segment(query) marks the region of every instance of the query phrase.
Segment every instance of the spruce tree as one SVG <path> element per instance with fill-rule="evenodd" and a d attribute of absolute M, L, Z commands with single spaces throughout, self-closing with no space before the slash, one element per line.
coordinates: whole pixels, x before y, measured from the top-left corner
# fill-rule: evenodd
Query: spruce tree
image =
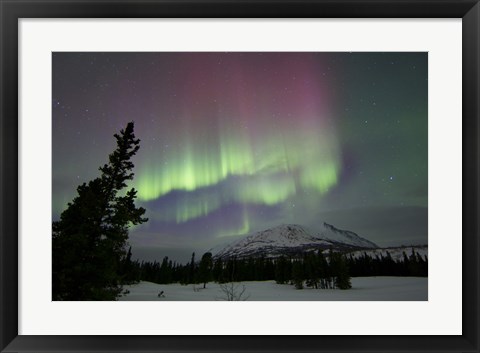
<path fill-rule="evenodd" d="M 304 263 L 305 271 L 306 283 L 308 287 L 313 287 L 318 290 L 318 285 L 320 281 L 319 269 L 319 265 L 317 260 L 317 256 L 313 253 L 312 252 L 304 254 Z"/>
<path fill-rule="evenodd" d="M 280 258 L 276 260 L 275 267 L 275 279 L 276 283 L 280 284 L 284 284 L 285 283 L 290 279 L 286 277 L 286 269 L 287 263 L 286 265 L 287 259 L 283 256 L 280 257 Z"/>
<path fill-rule="evenodd" d="M 196 280 L 196 271 L 195 256 L 195 252 L 192 253 L 191 261 L 189 265 L 189 276 L 188 283 L 197 283 Z"/>
<path fill-rule="evenodd" d="M 215 261 L 212 272 L 214 280 L 219 283 L 223 283 L 224 281 L 223 276 L 222 278 L 223 270 L 223 263 L 221 258 L 219 256 Z"/>
<path fill-rule="evenodd" d="M 121 290 L 121 270 L 127 255 L 126 248 L 128 237 L 128 227 L 148 221 L 143 216 L 146 210 L 135 206 L 136 189 L 125 190 L 127 181 L 132 180 L 134 175 L 132 171 L 134 166 L 130 159 L 138 152 L 140 140 L 134 137 L 134 124 L 130 121 L 125 129 L 114 135 L 118 147 L 109 157 L 108 163 L 99 168 L 102 175 L 88 183 L 84 183 L 77 188 L 78 195 L 68 205 L 67 209 L 62 213 L 59 221 L 53 222 L 52 249 L 53 253 L 52 284 L 53 300 L 116 300 Z"/>
<path fill-rule="evenodd" d="M 331 260 L 330 258 L 332 270 L 334 277 L 334 284 L 336 288 L 345 290 L 351 288 L 351 281 L 345 256 L 339 253 L 333 253 Z"/>
<path fill-rule="evenodd" d="M 122 284 L 131 284 L 135 282 L 135 277 L 136 279 L 135 272 L 135 264 L 132 262 L 131 257 L 132 257 L 131 246 L 130 246 L 127 253 L 122 265 L 120 275 L 121 273 L 121 280 Z"/>
<path fill-rule="evenodd" d="M 303 265 L 303 263 L 301 260 L 297 260 L 293 263 L 292 272 L 292 277 L 293 283 L 296 289 L 304 289 L 303 285 L 305 277 Z"/>
<path fill-rule="evenodd" d="M 321 289 L 325 289 L 328 288 L 327 275 L 328 277 L 328 266 L 329 266 L 324 256 L 323 255 L 322 250 L 319 250 L 317 254 L 317 262 L 318 266 L 317 270 L 319 279 L 320 287 Z"/>
<path fill-rule="evenodd" d="M 202 256 L 199 266 L 198 273 L 198 281 L 203 284 L 203 288 L 206 288 L 206 283 L 212 280 L 212 270 L 213 264 L 212 253 L 208 252 Z"/>
<path fill-rule="evenodd" d="M 162 284 L 168 284 L 172 282 L 172 270 L 171 261 L 169 262 L 168 256 L 165 256 L 160 266 L 159 273 L 158 275 L 159 279 L 157 283 Z"/>

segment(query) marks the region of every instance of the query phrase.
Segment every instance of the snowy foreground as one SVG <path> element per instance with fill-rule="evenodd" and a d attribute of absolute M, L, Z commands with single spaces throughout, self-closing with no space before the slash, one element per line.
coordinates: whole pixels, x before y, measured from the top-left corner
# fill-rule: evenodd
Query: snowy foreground
<path fill-rule="evenodd" d="M 316 289 L 310 289 L 296 290 L 293 285 L 277 284 L 273 281 L 248 281 L 235 284 L 235 291 L 239 293 L 246 287 L 241 299 L 251 301 L 423 301 L 428 300 L 428 278 L 408 277 L 359 277 L 351 279 L 352 289 L 348 290 Z M 131 293 L 122 296 L 119 300 L 130 301 L 205 301 L 226 300 L 226 295 L 218 283 L 208 283 L 207 288 L 203 290 L 203 285 L 186 285 L 174 284 L 162 285 L 149 282 L 142 282 L 138 284 L 123 287 Z M 164 297 L 157 296 L 162 290 L 164 293 Z"/>

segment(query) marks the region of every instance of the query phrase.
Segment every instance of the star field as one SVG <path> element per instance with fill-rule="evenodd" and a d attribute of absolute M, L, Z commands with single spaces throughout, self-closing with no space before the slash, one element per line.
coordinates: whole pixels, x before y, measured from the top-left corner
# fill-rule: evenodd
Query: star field
<path fill-rule="evenodd" d="M 355 232 L 381 245 L 427 243 L 427 138 L 428 134 L 427 105 L 427 53 L 53 53 L 53 80 L 52 103 L 53 127 L 53 215 L 55 220 L 74 196 L 76 186 L 97 176 L 98 170 L 114 147 L 113 135 L 131 121 L 135 121 L 135 135 L 141 139 L 140 150 L 134 158 L 135 177 L 131 185 L 138 190 L 137 203 L 147 209 L 148 222 L 131 230 L 130 241 L 138 256 L 148 258 L 148 251 L 164 252 L 202 250 L 233 238 L 283 223 L 297 223 L 315 229 L 317 224 L 324 221 Z"/>

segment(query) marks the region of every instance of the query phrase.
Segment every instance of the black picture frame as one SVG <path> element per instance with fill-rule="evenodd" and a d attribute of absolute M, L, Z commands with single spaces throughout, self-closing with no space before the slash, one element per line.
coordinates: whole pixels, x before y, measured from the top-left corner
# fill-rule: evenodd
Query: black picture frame
<path fill-rule="evenodd" d="M 1 30 L 0 55 L 1 67 L 0 204 L 0 267 L 0 348 L 2 352 L 225 352 L 462 352 L 479 352 L 479 270 L 478 207 L 478 164 L 479 78 L 480 6 L 477 0 L 312 0 L 308 1 L 282 0 L 139 0 L 25 0 L 0 0 Z M 18 18 L 153 18 L 157 17 L 169 18 L 182 17 L 196 18 L 209 17 L 235 18 L 240 17 L 288 18 L 462 18 L 462 25 L 463 153 L 463 185 L 462 284 L 462 320 L 463 334 L 458 336 L 30 336 L 18 335 L 18 106 Z"/>

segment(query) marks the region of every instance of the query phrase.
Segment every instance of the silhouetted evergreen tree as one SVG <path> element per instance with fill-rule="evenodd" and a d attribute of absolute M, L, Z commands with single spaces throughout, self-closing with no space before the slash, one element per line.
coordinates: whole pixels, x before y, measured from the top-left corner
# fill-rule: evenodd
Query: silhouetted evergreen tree
<path fill-rule="evenodd" d="M 296 289 L 303 289 L 303 284 L 305 277 L 302 261 L 296 260 L 298 261 L 294 261 L 292 269 L 292 280 L 294 285 Z"/>
<path fill-rule="evenodd" d="M 138 261 L 133 262 L 131 259 L 132 256 L 131 247 L 129 247 L 127 254 L 123 262 L 120 273 L 121 279 L 122 284 L 132 284 L 138 282 L 140 279 L 139 265 Z"/>
<path fill-rule="evenodd" d="M 170 262 L 167 255 L 162 261 L 159 270 L 157 283 L 164 284 L 172 283 L 172 270 L 173 272 L 171 260 Z"/>
<path fill-rule="evenodd" d="M 333 253 L 330 259 L 330 263 L 332 271 L 334 278 L 334 287 L 340 289 L 349 289 L 352 287 L 351 284 L 350 277 L 346 260 L 343 254 L 337 253 Z"/>
<path fill-rule="evenodd" d="M 123 189 L 127 186 L 126 182 L 133 179 L 133 164 L 130 160 L 139 150 L 139 140 L 134 137 L 134 125 L 132 121 L 119 134 L 115 134 L 117 148 L 109 157 L 109 162 L 100 168 L 101 176 L 88 183 L 84 183 L 77 188 L 78 195 L 68 205 L 67 209 L 62 213 L 59 221 L 53 223 L 52 245 L 53 257 L 52 278 L 53 300 L 115 300 L 121 291 L 121 276 L 122 266 L 127 255 L 126 250 L 129 226 L 143 223 L 148 220 L 143 217 L 145 209 L 135 207 L 136 190 L 132 188 L 124 193 Z"/>
<path fill-rule="evenodd" d="M 320 280 L 320 274 L 318 260 L 316 255 L 312 252 L 304 254 L 304 260 L 303 258 L 305 270 L 306 285 L 309 287 L 313 287 L 317 290 Z"/>
<path fill-rule="evenodd" d="M 212 255 L 209 251 L 202 256 L 199 266 L 198 271 L 198 281 L 203 284 L 203 288 L 206 288 L 206 283 L 212 280 L 212 272 L 213 262 Z"/>
<path fill-rule="evenodd" d="M 253 280 L 251 279 L 255 278 L 255 259 L 251 257 L 249 257 L 248 260 L 246 260 L 244 277 L 246 281 L 247 280 Z"/>
<path fill-rule="evenodd" d="M 213 272 L 213 277 L 216 282 L 220 283 L 224 283 L 225 281 L 223 277 L 223 262 L 221 258 L 220 257 L 215 260 L 215 261 L 212 272 Z"/>
<path fill-rule="evenodd" d="M 282 256 L 276 261 L 275 270 L 275 281 L 280 284 L 282 284 L 287 283 L 290 279 L 290 275 L 286 273 L 288 272 L 286 271 L 287 267 L 287 262 L 286 257 Z"/>
<path fill-rule="evenodd" d="M 195 254 L 195 252 L 194 251 L 192 254 L 191 260 L 189 264 L 189 269 L 188 282 L 186 283 L 197 283 L 196 274 Z"/>
<path fill-rule="evenodd" d="M 329 266 L 321 250 L 319 250 L 317 254 L 317 268 L 319 280 L 319 288 L 324 289 L 328 288 L 329 277 Z"/>

